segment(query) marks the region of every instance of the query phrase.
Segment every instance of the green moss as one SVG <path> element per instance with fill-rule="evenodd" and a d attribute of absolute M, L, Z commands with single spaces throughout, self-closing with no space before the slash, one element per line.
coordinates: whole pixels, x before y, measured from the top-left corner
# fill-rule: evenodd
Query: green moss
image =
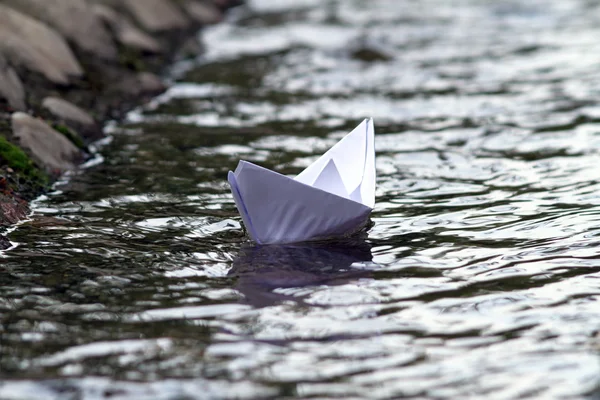
<path fill-rule="evenodd" d="M 54 124 L 53 127 L 55 130 L 62 134 L 68 139 L 77 147 L 83 150 L 87 151 L 85 144 L 79 134 L 70 128 L 64 125 L 60 124 Z"/>
<path fill-rule="evenodd" d="M 11 168 L 18 177 L 23 178 L 27 181 L 36 186 L 46 186 L 48 183 L 48 176 L 38 169 L 33 161 L 18 147 L 8 141 L 5 137 L 0 136 L 0 163 Z"/>
<path fill-rule="evenodd" d="M 0 137 L 0 156 L 5 163 L 10 167 L 16 170 L 20 170 L 24 171 L 32 167 L 33 162 L 29 158 L 21 149 L 7 141 L 4 137 Z"/>

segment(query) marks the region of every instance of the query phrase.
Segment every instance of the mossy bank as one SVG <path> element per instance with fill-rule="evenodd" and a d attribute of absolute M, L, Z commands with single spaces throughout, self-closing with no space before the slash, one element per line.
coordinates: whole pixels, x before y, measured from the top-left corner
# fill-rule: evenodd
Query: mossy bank
<path fill-rule="evenodd" d="M 197 32 L 203 25 L 219 23 L 226 9 L 239 4 L 240 0 L 0 0 L 0 231 L 26 217 L 29 211 L 28 202 L 45 191 L 57 177 L 91 156 L 87 145 L 103 136 L 102 127 L 107 120 L 121 118 L 126 111 L 163 91 L 165 87 L 158 74 L 179 55 L 200 52 L 201 46 Z M 5 248 L 10 243 L 0 235 L 0 248 Z"/>

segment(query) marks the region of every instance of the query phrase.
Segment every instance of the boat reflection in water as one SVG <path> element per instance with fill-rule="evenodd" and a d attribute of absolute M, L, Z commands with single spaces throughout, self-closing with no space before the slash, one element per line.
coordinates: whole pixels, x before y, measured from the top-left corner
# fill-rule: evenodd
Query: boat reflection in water
<path fill-rule="evenodd" d="M 302 296 L 293 296 L 275 292 L 277 289 L 302 287 L 320 285 L 339 285 L 355 279 L 369 276 L 370 272 L 373 268 L 371 249 L 371 245 L 364 240 L 366 235 L 349 239 L 333 241 L 274 245 L 256 245 L 252 244 L 244 245 L 233 262 L 233 266 L 228 275 L 238 278 L 236 287 L 245 297 L 247 302 L 254 306 L 261 307 L 275 304 L 285 300 L 302 301 Z"/>

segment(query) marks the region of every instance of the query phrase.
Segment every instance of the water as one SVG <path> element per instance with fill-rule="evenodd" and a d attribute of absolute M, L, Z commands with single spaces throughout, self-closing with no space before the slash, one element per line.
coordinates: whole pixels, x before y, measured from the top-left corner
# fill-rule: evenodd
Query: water
<path fill-rule="evenodd" d="M 600 110 L 597 100 L 600 90 L 600 7 L 592 1 L 350 1 L 250 1 L 254 11 L 236 10 L 229 21 L 206 32 L 207 53 L 197 61 L 176 65 L 176 86 L 131 115 L 102 149 L 105 161 L 78 172 L 37 205 L 31 220 L 9 236 L 18 246 L 4 255 L 0 272 L 0 399 L 54 399 L 355 398 L 591 398 L 599 396 L 600 260 Z M 378 179 L 377 203 L 369 236 L 340 243 L 255 248 L 244 235 L 224 177 L 241 157 L 287 174 L 297 173 L 367 115 L 375 118 Z"/>

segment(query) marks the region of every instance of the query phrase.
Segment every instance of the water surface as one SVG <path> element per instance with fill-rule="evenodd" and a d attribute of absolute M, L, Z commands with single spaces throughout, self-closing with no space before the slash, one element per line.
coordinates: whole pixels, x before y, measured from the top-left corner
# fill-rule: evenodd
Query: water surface
<path fill-rule="evenodd" d="M 600 6 L 591 1 L 360 1 L 254 1 L 230 14 L 229 21 L 203 33 L 208 51 L 194 61 L 181 62 L 171 73 L 176 85 L 113 128 L 113 140 L 101 149 L 105 161 L 80 170 L 35 205 L 34 216 L 9 236 L 19 246 L 5 253 L 0 268 L 0 399 L 54 399 L 357 398 L 592 398 L 599 394 L 600 262 L 600 106 Z M 367 115 L 375 118 L 378 182 L 374 225 L 368 235 L 339 243 L 254 247 L 245 236 L 225 179 L 240 157 L 286 174 L 297 174 Z"/>

